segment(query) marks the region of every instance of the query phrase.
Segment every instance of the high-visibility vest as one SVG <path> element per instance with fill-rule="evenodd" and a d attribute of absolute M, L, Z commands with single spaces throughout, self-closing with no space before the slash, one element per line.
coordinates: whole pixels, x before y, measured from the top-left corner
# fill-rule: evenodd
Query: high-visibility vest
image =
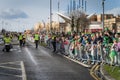
<path fill-rule="evenodd" d="M 36 33 L 34 39 L 37 40 L 39 40 L 39 35 L 37 34 Z"/>
<path fill-rule="evenodd" d="M 11 42 L 11 38 L 9 37 L 5 37 L 4 39 L 5 43 L 10 43 Z"/>
<path fill-rule="evenodd" d="M 22 40 L 23 39 L 23 35 L 19 35 L 19 40 Z"/>

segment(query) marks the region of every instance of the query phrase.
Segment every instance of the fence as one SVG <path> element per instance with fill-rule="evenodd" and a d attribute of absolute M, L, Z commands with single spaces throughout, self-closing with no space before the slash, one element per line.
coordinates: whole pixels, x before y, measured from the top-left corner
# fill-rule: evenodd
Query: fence
<path fill-rule="evenodd" d="M 112 55 L 111 50 L 111 45 L 104 46 L 100 44 L 97 45 L 93 44 L 84 45 L 80 44 L 75 45 L 75 44 L 74 40 L 73 42 L 70 42 L 69 39 L 67 45 L 65 42 L 61 41 L 56 42 L 56 53 L 59 52 L 70 57 L 71 58 L 78 60 L 86 64 L 95 64 L 97 62 L 104 62 L 109 64 L 120 65 L 120 52 L 117 52 L 117 54 L 111 57 L 110 56 L 111 53 Z M 54 48 L 52 46 L 52 39 L 48 39 L 48 40 L 44 42 L 47 42 L 47 47 L 52 48 L 50 49 Z"/>

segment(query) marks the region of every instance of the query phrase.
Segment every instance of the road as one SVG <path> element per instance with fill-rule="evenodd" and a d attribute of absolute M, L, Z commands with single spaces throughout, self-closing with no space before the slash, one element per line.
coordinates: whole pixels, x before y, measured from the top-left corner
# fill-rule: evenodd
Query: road
<path fill-rule="evenodd" d="M 19 45 L 14 45 L 12 51 L 8 52 L 2 52 L 2 46 L 0 46 L 0 80 L 94 80 L 90 75 L 89 70 L 86 68 L 82 67 L 82 66 L 67 59 L 58 54 L 53 54 L 51 50 L 39 46 L 39 47 L 40 48 L 36 49 L 33 43 L 29 43 L 24 47 L 20 48 Z"/>

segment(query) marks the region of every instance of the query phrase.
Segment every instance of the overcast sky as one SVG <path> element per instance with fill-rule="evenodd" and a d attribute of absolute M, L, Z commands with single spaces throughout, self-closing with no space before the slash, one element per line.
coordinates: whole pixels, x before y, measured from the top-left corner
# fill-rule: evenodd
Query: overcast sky
<path fill-rule="evenodd" d="M 48 20 L 49 18 L 49 8 L 50 10 L 49 6 L 50 6 L 49 4 L 50 0 L 0 0 L 0 30 L 2 27 L 8 30 L 24 31 L 22 30 L 30 28 L 28 29 L 31 29 L 35 24 L 35 23 L 44 21 L 46 22 L 50 21 Z M 98 13 L 102 13 L 102 4 L 101 6 L 102 0 L 86 0 L 87 2 L 87 14 L 95 13 L 100 14 Z M 120 14 L 120 0 L 106 0 L 105 3 L 105 12 L 108 13 Z M 60 12 L 62 13 L 66 13 L 67 11 L 67 7 L 70 3 L 70 0 L 59 0 L 60 2 Z M 52 5 L 53 19 L 54 21 L 58 19 L 56 13 L 58 10 L 57 3 L 58 5 L 58 0 L 52 0 Z M 76 0 L 77 3 L 80 0 Z"/>

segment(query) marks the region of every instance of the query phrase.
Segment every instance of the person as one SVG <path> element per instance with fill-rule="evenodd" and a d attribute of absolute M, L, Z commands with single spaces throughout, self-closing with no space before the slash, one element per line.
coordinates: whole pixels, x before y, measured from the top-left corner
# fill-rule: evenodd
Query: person
<path fill-rule="evenodd" d="M 53 43 L 52 41 L 53 46 L 53 50 L 54 48 L 53 52 L 56 52 L 56 36 L 53 37 Z"/>
<path fill-rule="evenodd" d="M 111 61 L 110 64 L 113 65 L 115 64 L 113 63 L 117 63 L 117 51 L 115 49 L 116 41 L 114 39 L 114 42 L 111 48 L 111 51 L 109 55 Z"/>
<path fill-rule="evenodd" d="M 26 33 L 25 35 L 24 33 L 22 42 L 23 46 L 25 46 L 26 40 Z"/>
<path fill-rule="evenodd" d="M 11 48 L 11 36 L 10 38 L 9 34 L 5 34 L 7 35 L 2 39 L 4 40 L 4 44 L 9 44 Z M 2 51 L 5 51 L 5 45 L 3 49 Z"/>
<path fill-rule="evenodd" d="M 34 39 L 36 48 L 38 48 L 39 41 L 40 37 L 38 32 L 36 32 L 35 36 L 34 34 Z"/>
<path fill-rule="evenodd" d="M 20 47 L 22 47 L 23 41 L 23 36 L 21 32 L 18 37 Z"/>

